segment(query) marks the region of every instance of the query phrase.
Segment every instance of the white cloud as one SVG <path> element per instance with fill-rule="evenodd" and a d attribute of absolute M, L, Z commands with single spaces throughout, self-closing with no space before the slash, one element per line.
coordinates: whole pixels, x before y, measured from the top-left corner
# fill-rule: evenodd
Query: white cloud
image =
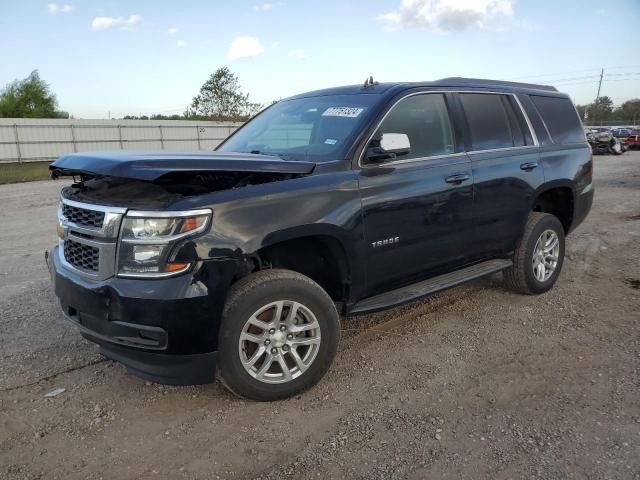
<path fill-rule="evenodd" d="M 132 14 L 128 18 L 120 17 L 106 17 L 102 16 L 94 18 L 91 24 L 93 30 L 103 30 L 108 29 L 114 27 L 118 27 L 124 30 L 128 30 L 131 29 L 141 21 L 142 17 L 138 15 Z"/>
<path fill-rule="evenodd" d="M 310 59 L 308 53 L 304 50 L 299 48 L 297 49 L 293 49 L 288 52 L 288 56 L 293 58 L 302 60 L 306 59 Z"/>
<path fill-rule="evenodd" d="M 47 5 L 48 11 L 50 14 L 54 15 L 58 13 L 68 13 L 72 12 L 75 8 L 71 5 L 67 4 L 62 5 L 55 3 L 50 3 Z"/>
<path fill-rule="evenodd" d="M 176 43 L 178 47 L 186 47 L 188 43 L 183 40 L 178 40 Z"/>
<path fill-rule="evenodd" d="M 513 15 L 513 6 L 514 0 L 403 0 L 398 10 L 392 11 L 379 16 L 378 19 L 384 22 L 392 29 L 397 29 L 405 27 L 420 27 L 443 31 L 457 31 L 475 27 L 482 28 L 497 17 L 508 17 Z"/>
<path fill-rule="evenodd" d="M 179 31 L 180 30 L 176 27 L 172 27 L 168 29 L 167 33 L 172 35 L 178 33 Z"/>
<path fill-rule="evenodd" d="M 264 11 L 262 12 L 270 11 L 278 7 L 280 7 L 284 6 L 284 2 L 279 2 L 275 3 L 265 3 L 253 6 L 253 9 L 257 11 Z"/>
<path fill-rule="evenodd" d="M 257 38 L 246 36 L 237 36 L 233 42 L 228 52 L 228 59 L 233 60 L 249 57 L 254 57 L 259 55 L 265 51 L 265 50 Z"/>

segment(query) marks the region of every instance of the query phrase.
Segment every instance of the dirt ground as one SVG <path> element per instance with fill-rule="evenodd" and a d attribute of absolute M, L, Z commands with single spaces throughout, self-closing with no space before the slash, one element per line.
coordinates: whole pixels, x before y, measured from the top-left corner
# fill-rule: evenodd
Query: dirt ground
<path fill-rule="evenodd" d="M 343 321 L 343 342 L 335 364 L 318 386 L 296 398 L 275 403 L 255 403 L 235 399 L 218 384 L 196 387 L 167 387 L 146 382 L 126 373 L 124 367 L 103 359 L 62 317 L 50 288 L 42 252 L 53 243 L 58 182 L 0 185 L 0 479 L 51 479 L 382 478 L 431 478 L 508 479 L 523 478 L 640 479 L 640 152 L 629 152 L 621 157 L 596 157 L 595 174 L 596 198 L 590 217 L 568 238 L 566 263 L 555 289 L 541 296 L 518 296 L 501 287 L 500 274 L 401 308 Z M 52 399 L 43 396 L 58 387 L 66 390 Z"/>

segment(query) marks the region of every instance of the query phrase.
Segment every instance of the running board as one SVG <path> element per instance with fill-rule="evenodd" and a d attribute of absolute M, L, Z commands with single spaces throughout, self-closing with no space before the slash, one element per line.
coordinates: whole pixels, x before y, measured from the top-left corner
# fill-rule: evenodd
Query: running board
<path fill-rule="evenodd" d="M 361 300 L 351 307 L 348 312 L 349 316 L 381 310 L 406 303 L 420 298 L 464 283 L 482 277 L 504 270 L 512 265 L 512 260 L 494 259 L 477 264 L 394 290 Z"/>

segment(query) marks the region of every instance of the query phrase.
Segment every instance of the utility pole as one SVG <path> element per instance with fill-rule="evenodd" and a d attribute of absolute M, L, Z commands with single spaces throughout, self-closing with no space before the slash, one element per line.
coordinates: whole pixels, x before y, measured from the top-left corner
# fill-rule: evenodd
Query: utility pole
<path fill-rule="evenodd" d="M 600 96 L 601 87 L 603 79 L 604 72 L 604 68 L 602 68 L 601 71 L 597 93 L 595 100 L 593 104 L 593 109 L 595 115 L 597 107 L 597 102 Z M 585 121 L 587 120 L 588 116 L 588 105 L 585 109 L 584 120 Z"/>
<path fill-rule="evenodd" d="M 596 99 L 595 101 L 597 102 L 597 101 L 600 96 L 601 87 L 603 79 L 604 71 L 604 67 L 601 71 L 601 73 L 598 87 Z"/>

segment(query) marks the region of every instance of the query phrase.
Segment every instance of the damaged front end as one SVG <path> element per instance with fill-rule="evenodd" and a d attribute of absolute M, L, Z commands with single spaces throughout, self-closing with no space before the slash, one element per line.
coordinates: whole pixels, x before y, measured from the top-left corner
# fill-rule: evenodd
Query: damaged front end
<path fill-rule="evenodd" d="M 284 161 L 277 157 L 263 155 L 222 153 L 196 153 L 178 154 L 162 152 L 156 153 L 140 153 L 108 152 L 65 155 L 50 165 L 52 179 L 64 176 L 73 176 L 76 182 L 62 190 L 63 197 L 74 201 L 134 208 L 162 209 L 184 198 L 203 194 L 284 180 L 312 173 L 315 163 Z"/>
<path fill-rule="evenodd" d="M 214 208 L 209 193 L 237 189 L 304 176 L 311 173 L 315 165 L 307 162 L 288 162 L 272 156 L 218 153 L 170 154 L 164 152 L 154 153 L 95 153 L 65 155 L 50 166 L 52 177 L 73 176 L 75 181 L 62 189 L 58 220 L 58 242 L 47 259 L 56 293 L 65 316 L 77 326 L 83 336 L 99 345 L 103 354 L 126 365 L 131 371 L 145 378 L 164 383 L 188 384 L 209 382 L 214 378 L 219 322 L 228 290 L 234 279 L 244 274 L 248 264 L 232 256 L 213 256 L 207 233 L 214 222 Z"/>

